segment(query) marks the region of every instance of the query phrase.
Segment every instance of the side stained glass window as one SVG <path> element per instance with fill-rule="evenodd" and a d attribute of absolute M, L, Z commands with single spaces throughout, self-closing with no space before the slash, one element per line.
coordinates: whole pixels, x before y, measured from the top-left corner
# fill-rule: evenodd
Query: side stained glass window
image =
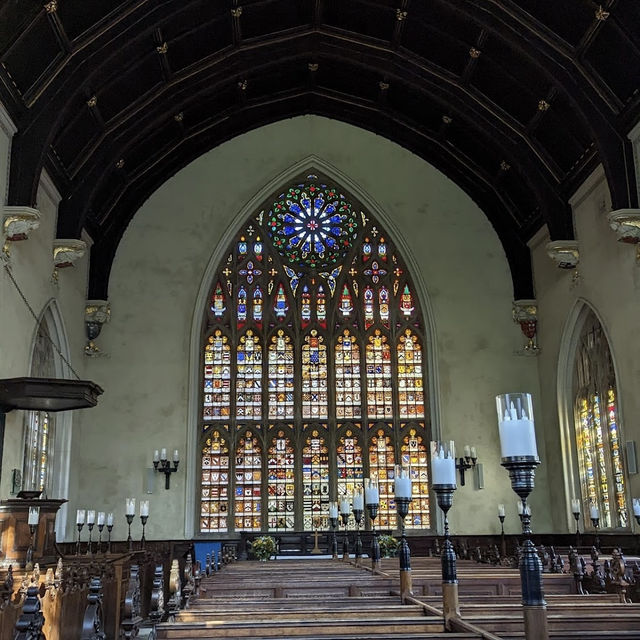
<path fill-rule="evenodd" d="M 201 509 L 200 528 L 202 532 L 226 532 L 228 528 L 229 498 L 229 450 L 225 441 L 221 436 L 219 431 L 215 430 L 206 437 L 202 452 L 201 469 Z"/>
<path fill-rule="evenodd" d="M 249 430 L 240 439 L 236 450 L 235 467 L 235 531 L 249 531 L 261 529 L 261 496 L 262 474 L 262 462 L 261 449 L 257 440 Z"/>
<path fill-rule="evenodd" d="M 575 434 L 583 507 L 582 512 L 588 514 L 590 506 L 598 506 L 601 528 L 620 528 L 629 526 L 629 516 L 625 490 L 625 475 L 622 459 L 618 418 L 615 374 L 607 339 L 596 317 L 593 313 L 585 323 L 576 356 L 575 375 Z"/>
<path fill-rule="evenodd" d="M 398 386 L 399 390 L 398 399 L 400 417 L 405 418 L 424 418 L 424 401 L 422 367 L 422 352 L 417 338 L 410 329 L 406 329 L 404 335 L 400 336 L 397 348 Z"/>
<path fill-rule="evenodd" d="M 391 417 L 393 409 L 392 402 L 391 351 L 386 336 L 377 329 L 369 338 L 369 343 L 366 347 L 366 368 L 367 396 L 368 418 L 373 419 L 379 418 L 383 419 Z"/>
<path fill-rule="evenodd" d="M 381 528 L 389 528 L 394 529 L 396 525 L 396 511 L 394 497 L 395 460 L 394 447 L 389 436 L 385 434 L 384 430 L 380 429 L 371 439 L 371 443 L 369 447 L 369 460 L 370 478 L 378 480 L 380 504 L 377 525 Z"/>
<path fill-rule="evenodd" d="M 302 451 L 303 499 L 303 524 L 305 531 L 326 526 L 329 510 L 329 464 L 328 449 L 323 438 L 317 430 L 313 430 L 311 436 L 306 439 L 306 443 Z"/>
<path fill-rule="evenodd" d="M 268 373 L 269 377 L 269 419 L 289 419 L 294 417 L 294 360 L 293 347 L 290 337 L 280 330 L 273 338 L 269 347 Z"/>
<path fill-rule="evenodd" d="M 428 332 L 421 313 L 420 296 L 395 240 L 364 205 L 318 175 L 306 175 L 285 185 L 243 220 L 221 255 L 202 309 L 202 343 L 200 355 L 199 444 L 201 455 L 199 533 L 279 531 L 308 531 L 327 525 L 328 503 L 362 486 L 365 477 L 378 478 L 382 486 L 378 525 L 388 529 L 396 526 L 393 486 L 394 465 L 405 464 L 418 479 L 410 526 L 424 529 L 429 526 L 429 498 L 420 475 L 425 472 L 419 443 L 416 464 L 411 443 L 430 441 L 427 387 Z M 605 416 L 602 427 L 612 433 L 611 422 Z"/>
<path fill-rule="evenodd" d="M 295 516 L 294 512 L 295 496 L 295 453 L 290 441 L 285 435 L 283 431 L 279 431 L 276 437 L 272 439 L 268 452 L 267 466 L 268 482 L 268 499 L 267 503 L 268 519 L 268 530 L 273 531 L 291 531 L 295 529 Z"/>
<path fill-rule="evenodd" d="M 241 418 L 253 418 L 260 419 L 262 410 L 262 351 L 259 338 L 255 336 L 252 330 L 248 330 L 246 334 L 240 338 L 240 343 L 237 349 L 236 406 L 236 417 Z"/>
<path fill-rule="evenodd" d="M 310 334 L 305 337 L 305 342 L 302 347 L 302 417 L 308 419 L 327 418 L 327 351 L 323 336 L 318 335 L 317 330 L 312 330 Z"/>
<path fill-rule="evenodd" d="M 345 329 L 342 335 L 338 337 L 335 349 L 335 380 L 336 388 L 335 395 L 336 415 L 337 419 L 352 418 L 360 419 L 361 415 L 361 382 L 360 349 L 356 338 L 352 336 L 349 330 Z"/>
<path fill-rule="evenodd" d="M 228 339 L 220 330 L 216 330 L 214 334 L 208 337 L 205 347 L 204 358 L 204 420 L 224 420 L 229 418 L 230 412 L 231 349 L 228 343 Z"/>
<path fill-rule="evenodd" d="M 409 507 L 407 526 L 420 529 L 429 528 L 430 524 L 428 469 L 428 463 L 427 448 L 424 443 L 422 436 L 418 435 L 416 429 L 412 428 L 404 438 L 401 450 L 401 462 L 402 466 L 409 469 L 409 475 L 412 481 L 412 500 Z"/>

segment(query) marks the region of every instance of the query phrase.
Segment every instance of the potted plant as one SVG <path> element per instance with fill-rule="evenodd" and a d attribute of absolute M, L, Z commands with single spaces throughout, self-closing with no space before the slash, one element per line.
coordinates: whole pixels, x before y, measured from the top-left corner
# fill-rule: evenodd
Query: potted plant
<path fill-rule="evenodd" d="M 387 558 L 396 556 L 399 545 L 399 541 L 391 535 L 380 535 L 378 538 L 381 554 L 382 557 Z"/>
<path fill-rule="evenodd" d="M 275 554 L 277 550 L 275 539 L 271 536 L 263 535 L 265 536 L 260 536 L 254 539 L 251 547 L 251 551 L 255 559 L 265 562 Z"/>

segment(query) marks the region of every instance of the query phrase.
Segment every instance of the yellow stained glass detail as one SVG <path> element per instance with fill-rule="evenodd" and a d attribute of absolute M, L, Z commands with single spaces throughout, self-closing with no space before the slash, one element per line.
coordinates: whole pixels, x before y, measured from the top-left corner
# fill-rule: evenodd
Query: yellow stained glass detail
<path fill-rule="evenodd" d="M 228 419 L 230 414 L 230 403 L 231 397 L 230 393 L 231 371 L 231 351 L 227 338 L 220 330 L 216 330 L 214 334 L 208 337 L 204 350 L 204 389 L 203 416 L 204 420 L 221 420 Z"/>
<path fill-rule="evenodd" d="M 406 329 L 404 335 L 400 336 L 397 347 L 398 383 L 398 402 L 400 418 L 424 418 L 424 396 L 422 366 L 422 351 L 418 339 L 410 329 Z"/>
<path fill-rule="evenodd" d="M 240 440 L 236 450 L 235 465 L 235 476 L 234 525 L 236 531 L 255 531 L 261 529 L 261 513 L 262 497 L 261 493 L 262 477 L 262 451 L 257 439 L 252 435 L 251 431 L 246 431 L 244 436 Z"/>
<path fill-rule="evenodd" d="M 412 497 L 406 522 L 407 528 L 427 529 L 430 525 L 429 493 L 427 451 L 422 436 L 418 435 L 415 429 L 411 429 L 408 435 L 404 437 L 401 449 L 401 466 L 409 470 L 409 474 L 412 482 Z"/>
<path fill-rule="evenodd" d="M 245 336 L 241 337 L 237 352 L 236 395 L 236 414 L 237 418 L 260 419 L 262 406 L 262 351 L 259 338 L 254 334 L 252 330 L 248 330 Z"/>
<path fill-rule="evenodd" d="M 228 532 L 229 494 L 230 479 L 229 474 L 229 450 L 225 441 L 216 429 L 206 440 L 202 450 L 201 467 L 200 529 L 201 533 L 216 532 Z"/>
<path fill-rule="evenodd" d="M 396 510 L 394 496 L 395 458 L 394 447 L 389 436 L 385 435 L 384 430 L 380 429 L 371 439 L 369 450 L 369 460 L 370 478 L 378 480 L 379 490 L 379 511 L 376 523 L 379 528 L 385 528 L 396 529 Z"/>

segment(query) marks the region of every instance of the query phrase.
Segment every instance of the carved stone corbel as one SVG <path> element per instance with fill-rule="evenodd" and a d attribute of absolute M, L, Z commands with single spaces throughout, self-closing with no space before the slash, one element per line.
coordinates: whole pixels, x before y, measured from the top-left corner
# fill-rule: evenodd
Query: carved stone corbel
<path fill-rule="evenodd" d="M 105 300 L 87 300 L 85 310 L 85 328 L 88 341 L 85 347 L 85 355 L 92 357 L 103 355 L 99 347 L 95 344 L 94 340 L 100 335 L 103 325 L 110 321 L 110 312 L 111 314 L 109 302 Z"/>
<path fill-rule="evenodd" d="M 540 350 L 537 344 L 537 304 L 536 300 L 528 300 L 525 299 L 513 301 L 512 314 L 514 322 L 518 323 L 524 336 L 527 338 L 527 343 L 524 347 L 522 353 L 526 355 L 537 355 Z"/>
<path fill-rule="evenodd" d="M 74 265 L 76 261 L 83 257 L 87 249 L 87 243 L 79 239 L 55 239 L 53 242 L 53 255 L 54 267 L 56 270 L 70 267 Z"/>
<path fill-rule="evenodd" d="M 559 268 L 569 270 L 577 268 L 579 260 L 579 255 L 578 242 L 573 240 L 550 241 L 546 246 L 547 254 L 556 264 Z"/>
<path fill-rule="evenodd" d="M 30 232 L 35 230 L 39 227 L 40 221 L 40 215 L 39 211 L 31 207 L 17 206 L 5 206 L 3 209 L 2 233 L 3 237 L 3 252 L 8 255 L 10 243 L 28 239 Z"/>
<path fill-rule="evenodd" d="M 624 243 L 636 245 L 636 261 L 640 263 L 640 209 L 621 209 L 610 212 L 607 217 L 610 227 L 616 234 L 617 240 Z"/>

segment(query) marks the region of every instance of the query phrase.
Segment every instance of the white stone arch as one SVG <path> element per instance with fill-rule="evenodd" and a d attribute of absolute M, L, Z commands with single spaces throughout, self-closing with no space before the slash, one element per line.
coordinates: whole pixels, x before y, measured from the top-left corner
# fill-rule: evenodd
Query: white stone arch
<path fill-rule="evenodd" d="M 607 340 L 612 361 L 618 391 L 621 386 L 616 359 L 607 325 L 594 305 L 584 298 L 578 298 L 569 313 L 563 328 L 558 358 L 557 375 L 557 399 L 565 495 L 565 509 L 569 531 L 575 527 L 575 521 L 571 509 L 571 499 L 581 493 L 575 440 L 573 398 L 573 382 L 575 358 L 580 337 L 586 321 L 592 313 L 598 321 Z M 617 393 L 618 426 L 620 442 L 624 443 L 624 411 L 620 393 Z M 625 476 L 625 492 L 627 492 L 627 502 L 629 505 L 629 480 Z M 627 475 L 625 463 L 625 475 Z"/>
<path fill-rule="evenodd" d="M 187 453 L 188 459 L 185 498 L 185 538 L 194 537 L 195 508 L 199 498 L 195 493 L 199 435 L 198 431 L 200 372 L 197 366 L 200 360 L 203 314 L 214 275 L 224 253 L 232 240 L 251 214 L 257 211 L 267 198 L 284 185 L 292 181 L 302 173 L 316 171 L 320 172 L 343 187 L 361 202 L 388 230 L 409 269 L 425 322 L 424 329 L 428 385 L 429 413 L 432 438 L 440 439 L 440 416 L 437 344 L 433 311 L 424 279 L 413 254 L 390 214 L 386 211 L 353 179 L 322 158 L 312 154 L 295 163 L 266 182 L 243 207 L 226 230 L 211 255 L 202 277 L 194 303 L 190 339 L 187 432 Z"/>
<path fill-rule="evenodd" d="M 33 375 L 34 355 L 39 327 L 43 324 L 53 344 L 53 375 L 57 378 L 69 378 L 75 375 L 69 366 L 70 358 L 70 352 L 67 334 L 63 317 L 56 299 L 52 297 L 43 307 L 33 332 L 29 354 L 29 372 Z M 51 449 L 52 462 L 49 498 L 67 498 L 69 489 L 70 459 L 72 428 L 72 411 L 66 411 L 53 414 L 55 420 L 54 437 Z M 68 506 L 66 502 L 58 511 L 56 522 L 56 537 L 58 541 L 63 541 L 65 536 Z"/>

